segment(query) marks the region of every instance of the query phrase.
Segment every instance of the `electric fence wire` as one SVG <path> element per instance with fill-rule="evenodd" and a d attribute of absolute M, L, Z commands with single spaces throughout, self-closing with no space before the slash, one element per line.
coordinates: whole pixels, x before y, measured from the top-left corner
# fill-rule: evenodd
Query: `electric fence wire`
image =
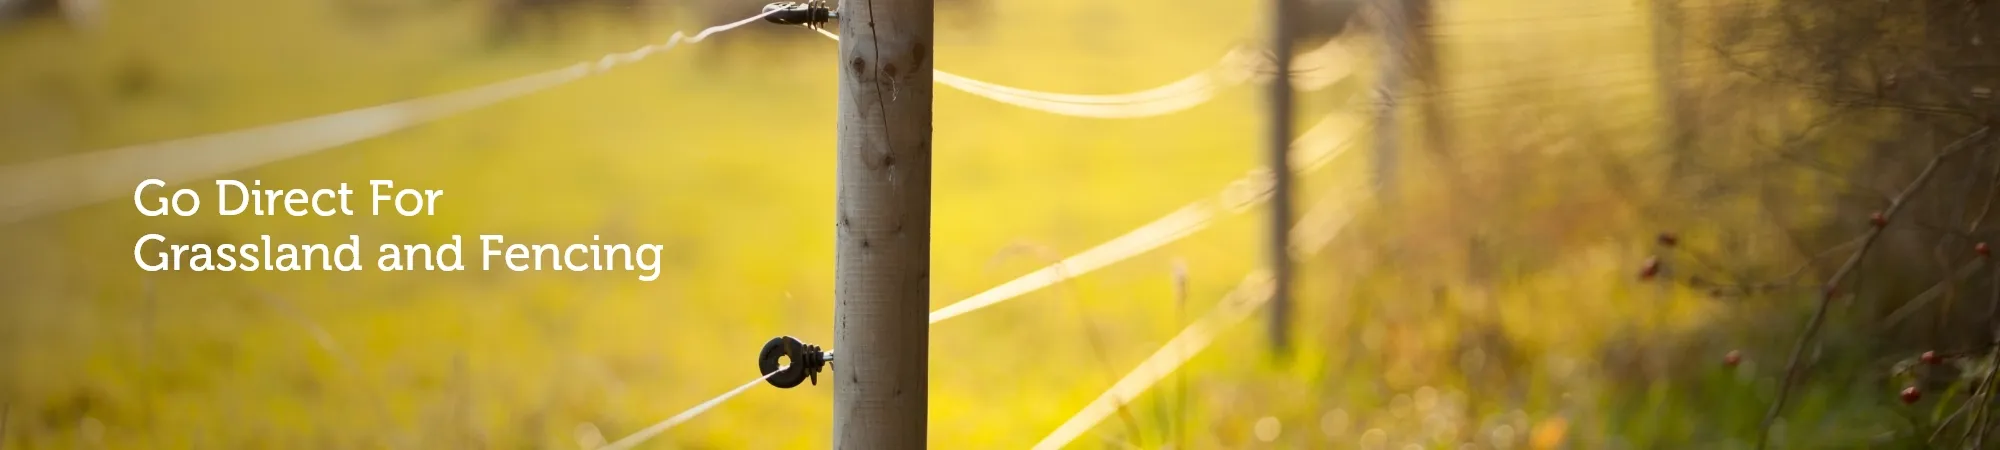
<path fill-rule="evenodd" d="M 774 375 L 785 372 L 785 366 L 774 372 L 756 378 L 723 394 L 706 401 L 619 440 L 595 449 L 596 450 L 627 450 L 656 436 L 663 432 L 702 414 L 750 389 Z"/>
<path fill-rule="evenodd" d="M 373 138 L 550 88 L 671 50 L 682 43 L 698 43 L 713 35 L 753 23 L 773 12 L 764 12 L 745 19 L 704 29 L 691 36 L 677 31 L 666 40 L 625 52 L 604 55 L 593 62 L 579 62 L 565 67 L 462 90 L 246 129 L 98 151 L 78 155 L 0 167 L 0 226 L 116 198 L 127 193 L 136 180 L 158 178 L 172 185 L 263 165 Z"/>
<path fill-rule="evenodd" d="M 928 322 L 935 324 L 1010 300 L 1175 242 L 1207 227 L 1211 221 L 1222 215 L 1241 212 L 1269 199 L 1271 174 L 1261 168 L 1234 181 L 1212 198 L 1199 200 L 1111 240 L 932 312 Z M 1269 301 L 1272 283 L 1268 270 L 1253 271 L 1209 313 L 1184 329 L 1146 360 L 1037 444 L 1035 449 L 1054 449 L 1068 444 L 1206 348 L 1219 333 L 1238 324 Z M 934 77 L 941 84 L 998 101 L 1060 114 L 1087 111 L 1103 117 L 1145 113 L 1151 110 L 1083 109 L 1054 110 L 1041 108 L 1053 104 L 1084 107 L 1145 105 L 1151 102 L 1175 102 L 1198 97 L 1204 103 L 1213 90 L 1211 73 L 1201 73 L 1158 88 L 1126 94 L 1094 95 L 1045 93 L 994 85 L 935 70 Z M 1363 123 L 1356 117 L 1334 112 L 1292 142 L 1289 157 L 1302 174 L 1316 171 L 1347 150 Z M 1328 194 L 1294 224 L 1292 253 L 1301 260 L 1317 254 L 1344 228 L 1353 215 L 1340 195 L 1361 190 L 1359 185 L 1348 185 Z M 1329 69 L 1333 59 L 1347 56 L 1331 43 L 1305 55 Z M 698 405 L 696 415 L 740 393 L 743 387 Z M 1241 82 L 1257 74 L 1257 66 L 1236 65 Z M 1233 51 L 1217 69 L 1233 67 L 1227 63 L 1240 54 Z M 819 28 L 821 34 L 838 41 L 838 36 Z M 648 437 L 672 426 L 657 426 Z M 760 377 L 744 386 L 755 385 L 766 377 Z M 1336 81 L 1348 75 L 1344 73 L 1330 79 Z"/>
<path fill-rule="evenodd" d="M 1171 83 L 1142 91 L 1119 94 L 1075 94 L 1044 92 L 1011 87 L 977 80 L 941 70 L 933 70 L 933 80 L 948 87 L 1006 104 L 1049 113 L 1079 117 L 1112 119 L 1152 117 L 1180 112 L 1207 103 L 1220 89 L 1248 82 L 1263 82 L 1273 77 L 1269 55 L 1245 48 L 1238 48 L 1229 52 L 1213 66 Z M 1331 40 L 1319 48 L 1294 56 L 1294 67 L 1309 68 L 1290 74 L 1289 80 L 1302 91 L 1318 90 L 1337 82 L 1351 73 L 1352 58 L 1339 40 Z M 827 38 L 839 41 L 839 35 L 822 28 L 814 30 Z"/>

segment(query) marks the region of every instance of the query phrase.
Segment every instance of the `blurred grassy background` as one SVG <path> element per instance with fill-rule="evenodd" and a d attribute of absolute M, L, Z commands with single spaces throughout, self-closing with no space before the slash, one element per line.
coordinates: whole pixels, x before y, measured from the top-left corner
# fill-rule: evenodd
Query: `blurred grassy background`
<path fill-rule="evenodd" d="M 599 435 L 613 441 L 753 377 L 754 349 L 776 334 L 831 342 L 834 44 L 802 30 L 755 24 L 606 74 L 377 139 L 226 176 L 281 187 L 363 186 L 370 178 L 447 191 L 436 218 L 138 217 L 122 200 L 0 229 L 0 401 L 6 404 L 5 448 L 574 448 Z M 1252 325 L 1234 330 L 1186 369 L 1186 418 L 1172 414 L 1173 384 L 1162 384 L 1076 446 L 1161 448 L 1178 432 L 1191 447 L 1418 448 L 1721 448 L 1746 444 L 1769 401 L 1787 332 L 1740 327 L 1714 298 L 1632 277 L 1658 230 L 1683 230 L 1688 248 L 1716 248 L 1700 232 L 1756 207 L 1681 217 L 1658 211 L 1657 106 L 1646 7 L 1618 0 L 1453 2 L 1436 29 L 1452 87 L 1444 97 L 1465 147 L 1448 161 L 1412 151 L 1406 207 L 1361 219 L 1322 257 L 1301 266 L 1300 354 L 1290 365 L 1271 365 Z M 0 164 L 276 122 L 446 91 L 554 68 L 756 13 L 757 2 L 570 11 L 551 28 L 495 40 L 493 5 L 476 1 L 409 2 L 207 0 L 113 3 L 89 31 L 54 20 L 21 21 L 0 32 Z M 1080 120 L 1016 108 L 939 87 L 936 99 L 933 306 L 941 306 L 1101 242 L 1216 190 L 1261 162 L 1257 90 L 1228 89 L 1213 103 L 1180 114 L 1137 120 Z M 930 445 L 940 448 L 1015 448 L 1033 444 L 1202 312 L 1260 260 L 1255 210 L 1187 240 L 933 330 Z M 986 81 L 1054 92 L 1122 92 L 1164 84 L 1207 66 L 1233 46 L 1260 40 L 1261 2 L 1000 0 L 940 5 L 936 67 Z M 137 236 L 157 232 L 176 242 L 333 241 L 358 233 L 366 244 L 438 242 L 452 235 L 505 234 L 511 242 L 659 242 L 668 248 L 663 278 L 643 284 L 622 273 L 141 273 L 129 259 Z M 831 388 L 757 389 L 658 438 L 649 448 L 802 448 L 828 445 Z M 1808 389 L 1779 438 L 1794 442 L 1858 442 L 1884 432 L 1892 394 L 1835 396 L 1846 384 Z M 1363 176 L 1363 150 L 1304 180 L 1302 207 L 1335 184 Z M 1302 127 L 1369 83 L 1366 64 L 1355 79 L 1306 95 Z M 1169 271 L 1178 260 L 1192 271 L 1189 305 L 1178 313 Z M 1761 336 L 1734 369 L 1717 363 L 1742 334 Z M 1363 55 L 1372 38 L 1350 38 Z"/>

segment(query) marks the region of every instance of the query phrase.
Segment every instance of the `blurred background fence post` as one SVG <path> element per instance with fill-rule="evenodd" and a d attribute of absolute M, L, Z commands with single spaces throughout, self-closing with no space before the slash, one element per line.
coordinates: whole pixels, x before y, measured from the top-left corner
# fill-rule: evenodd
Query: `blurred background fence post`
<path fill-rule="evenodd" d="M 1681 35 L 1681 16 L 1673 0 L 1652 0 L 1650 25 L 1654 47 L 1654 61 L 1660 112 L 1666 122 L 1662 128 L 1661 145 L 1671 161 L 1668 171 L 1670 177 L 1677 174 L 1684 162 L 1683 152 L 1693 135 L 1690 112 L 1683 90 L 1683 47 Z"/>
<path fill-rule="evenodd" d="M 1289 162 L 1290 148 L 1294 126 L 1294 93 L 1291 81 L 1293 44 L 1295 39 L 1297 0 L 1271 0 L 1270 22 L 1274 74 L 1268 87 L 1270 114 L 1266 139 L 1271 179 L 1271 198 L 1269 223 L 1266 231 L 1268 246 L 1266 255 L 1274 278 L 1269 321 L 1269 333 L 1272 355 L 1283 361 L 1289 354 L 1292 265 L 1289 240 L 1293 206 L 1291 193 L 1293 176 Z"/>
<path fill-rule="evenodd" d="M 835 305 L 835 346 L 834 447 L 842 449 L 913 449 L 926 447 L 930 241 L 933 0 L 845 0 L 840 6 L 842 14 L 837 122 L 837 195 Z"/>

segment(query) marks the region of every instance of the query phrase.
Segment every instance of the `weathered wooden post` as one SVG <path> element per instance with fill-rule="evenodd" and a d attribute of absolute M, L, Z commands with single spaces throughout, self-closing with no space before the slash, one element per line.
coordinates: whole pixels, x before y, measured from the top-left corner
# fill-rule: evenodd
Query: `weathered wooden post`
<path fill-rule="evenodd" d="M 1274 278 L 1268 330 L 1273 356 L 1282 359 L 1289 355 L 1292 265 L 1289 240 L 1292 217 L 1292 171 L 1290 165 L 1290 143 L 1293 138 L 1294 93 L 1291 81 L 1296 5 L 1297 0 L 1271 0 L 1271 50 L 1274 55 L 1274 74 L 1268 86 L 1270 114 L 1266 138 L 1271 184 L 1270 215 L 1266 232 L 1268 245 L 1266 257 Z"/>
<path fill-rule="evenodd" d="M 844 0 L 840 6 L 841 28 L 839 59 L 835 314 L 834 346 L 839 352 L 834 386 L 834 449 L 920 449 L 926 446 L 931 174 L 933 0 Z"/>

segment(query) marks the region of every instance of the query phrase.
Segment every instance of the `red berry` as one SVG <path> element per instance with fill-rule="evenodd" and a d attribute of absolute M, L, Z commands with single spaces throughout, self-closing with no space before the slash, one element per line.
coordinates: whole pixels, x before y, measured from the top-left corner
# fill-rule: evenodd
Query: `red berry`
<path fill-rule="evenodd" d="M 1880 211 L 1871 213 L 1870 222 L 1873 226 L 1878 228 L 1883 227 L 1887 224 L 1887 219 Z"/>
<path fill-rule="evenodd" d="M 1643 264 L 1639 274 L 1642 279 L 1651 279 L 1659 273 L 1660 265 L 1657 255 L 1646 259 Z"/>
<path fill-rule="evenodd" d="M 1669 232 L 1663 232 L 1657 236 L 1657 241 L 1661 246 L 1672 247 L 1676 245 L 1678 241 L 1678 237 L 1674 234 Z"/>
<path fill-rule="evenodd" d="M 1921 398 L 1921 394 L 1915 386 L 1910 386 L 1901 391 L 1900 398 L 1905 404 L 1912 404 L 1916 402 Z"/>
<path fill-rule="evenodd" d="M 1981 242 L 1974 245 L 1974 250 L 1979 256 L 1984 257 L 1990 256 L 1990 249 L 1988 244 L 1984 242 Z"/>
<path fill-rule="evenodd" d="M 1724 360 L 1725 365 L 1729 367 L 1736 367 L 1741 361 L 1741 356 L 1740 351 L 1732 350 L 1725 355 Z"/>
<path fill-rule="evenodd" d="M 1927 351 L 1922 353 L 1920 357 L 1921 362 L 1930 365 L 1937 365 L 1942 362 L 1942 358 L 1933 351 Z"/>

